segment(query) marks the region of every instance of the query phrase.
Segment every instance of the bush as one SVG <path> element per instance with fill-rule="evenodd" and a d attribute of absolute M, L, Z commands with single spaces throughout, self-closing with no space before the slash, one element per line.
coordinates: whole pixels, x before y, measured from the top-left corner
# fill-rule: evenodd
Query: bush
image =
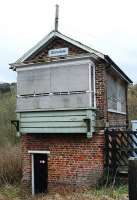
<path fill-rule="evenodd" d="M 22 174 L 21 167 L 21 161 L 20 150 L 19 146 L 13 146 L 9 144 L 4 147 L 0 149 L 0 184 L 16 184 L 20 182 Z"/>
<path fill-rule="evenodd" d="M 16 89 L 13 85 L 11 86 L 10 87 L 10 91 L 6 90 L 7 91 L 3 93 L 0 86 L 0 146 L 4 146 L 4 145 L 9 143 L 13 144 L 17 144 L 18 142 L 16 135 L 16 130 L 14 126 L 12 125 L 11 124 L 11 120 L 15 120 L 16 118 L 15 108 L 16 106 Z"/>

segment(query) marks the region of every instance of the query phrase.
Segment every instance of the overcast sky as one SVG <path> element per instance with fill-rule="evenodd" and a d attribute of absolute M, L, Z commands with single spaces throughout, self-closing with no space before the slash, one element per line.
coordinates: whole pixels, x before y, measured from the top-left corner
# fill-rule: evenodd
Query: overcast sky
<path fill-rule="evenodd" d="M 16 82 L 16 72 L 12 72 L 9 68 L 8 63 L 14 62 L 46 35 L 54 28 L 55 4 L 59 4 L 60 8 L 59 15 L 59 31 L 64 34 L 82 42 L 83 43 L 110 56 L 135 83 L 137 83 L 137 0 L 0 0 L 0 72 L 0 82 Z"/>

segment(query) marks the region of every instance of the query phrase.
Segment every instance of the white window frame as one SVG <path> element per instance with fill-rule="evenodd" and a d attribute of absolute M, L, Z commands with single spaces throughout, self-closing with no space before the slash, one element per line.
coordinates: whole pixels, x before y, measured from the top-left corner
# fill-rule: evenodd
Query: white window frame
<path fill-rule="evenodd" d="M 122 107 L 121 105 L 121 110 L 118 109 L 118 104 L 119 102 L 122 106 L 122 100 L 121 102 L 118 96 L 118 90 L 116 89 L 117 92 L 115 100 L 116 102 L 116 109 L 110 108 L 108 108 L 108 111 L 111 112 L 120 114 L 124 114 L 125 116 L 126 112 L 127 111 L 123 112 L 122 111 Z M 115 87 L 118 87 L 120 85 L 120 81 L 117 79 L 116 78 L 116 82 L 115 85 L 116 83 Z M 122 88 L 125 90 L 125 111 L 126 109 L 126 88 Z M 109 98 L 112 98 L 112 96 L 109 96 L 108 92 L 107 94 L 107 106 L 108 104 Z M 113 80 L 113 77 L 111 76 L 113 75 L 107 75 L 111 77 L 112 77 Z M 107 92 L 108 90 L 108 84 L 107 86 Z M 106 83 L 109 84 L 109 81 Z"/>

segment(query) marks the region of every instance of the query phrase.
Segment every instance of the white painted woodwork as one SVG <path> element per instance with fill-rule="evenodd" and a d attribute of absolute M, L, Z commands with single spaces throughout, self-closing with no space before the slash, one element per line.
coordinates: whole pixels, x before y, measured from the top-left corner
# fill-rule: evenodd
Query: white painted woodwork
<path fill-rule="evenodd" d="M 89 86 L 88 73 L 89 69 L 87 64 L 83 65 L 82 63 L 82 65 L 78 65 L 74 66 L 74 65 L 66 67 L 66 66 L 63 67 L 51 68 L 51 92 L 56 92 L 73 91 L 85 91 L 89 90 Z"/>
<path fill-rule="evenodd" d="M 38 150 L 28 150 L 28 153 L 31 154 L 50 154 L 50 151 Z"/>
<path fill-rule="evenodd" d="M 21 111 L 34 110 L 34 111 L 40 109 L 52 109 L 56 108 L 57 109 L 62 108 L 66 109 L 67 108 L 84 108 L 89 106 L 89 93 L 86 93 L 84 94 L 65 95 L 59 95 L 43 96 L 37 97 L 21 98 L 17 98 L 17 111 Z"/>

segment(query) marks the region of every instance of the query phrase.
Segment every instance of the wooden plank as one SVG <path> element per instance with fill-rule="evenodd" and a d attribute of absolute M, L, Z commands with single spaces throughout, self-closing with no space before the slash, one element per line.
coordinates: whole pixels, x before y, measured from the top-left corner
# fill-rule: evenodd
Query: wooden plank
<path fill-rule="evenodd" d="M 20 113 L 22 118 L 31 117 L 53 117 L 64 116 L 62 117 L 67 116 L 85 116 L 86 114 L 86 110 L 77 110 L 73 111 L 51 111 L 35 112 L 30 112 Z"/>
<path fill-rule="evenodd" d="M 43 93 L 47 92 L 47 93 L 51 91 L 50 82 L 50 69 L 48 68 L 44 69 L 37 69 L 33 70 L 21 71 L 17 73 L 17 94 L 19 95 L 30 94 L 39 93 Z"/>
<path fill-rule="evenodd" d="M 55 122 L 63 122 L 61 121 L 65 122 L 66 120 L 66 122 L 73 121 L 71 122 L 75 121 L 74 122 L 78 121 L 82 121 L 86 116 L 85 117 L 81 116 L 68 116 L 62 117 L 64 116 L 60 117 L 55 117 L 49 116 L 51 117 L 33 117 L 25 118 L 21 118 L 21 122 L 38 122 L 36 121 L 43 122 L 52 122 L 50 121 Z"/>
<path fill-rule="evenodd" d="M 88 64 L 84 64 L 80 65 L 64 66 L 51 68 L 51 91 L 57 92 L 64 91 L 74 91 L 89 90 L 89 86 L 88 73 L 89 69 L 88 68 Z"/>
<path fill-rule="evenodd" d="M 30 94 L 37 93 L 59 92 L 68 91 L 72 91 L 89 90 L 88 75 L 88 64 L 83 64 L 81 65 L 77 65 L 75 66 L 73 65 L 50 68 L 36 69 L 33 70 L 19 71 L 17 75 L 17 94 L 20 95 Z"/>
<path fill-rule="evenodd" d="M 72 127 L 74 128 L 21 128 L 20 132 L 23 133 L 87 133 L 87 128 L 76 128 Z"/>
<path fill-rule="evenodd" d="M 83 120 L 87 117 L 91 118 L 91 127 L 93 123 L 92 119 L 93 117 L 92 115 L 93 111 L 91 110 L 90 109 L 87 113 L 87 110 L 78 110 L 76 111 L 58 111 L 36 112 L 31 112 L 21 113 L 20 124 L 20 132 L 23 133 L 87 133 L 87 128 L 86 124 Z M 53 115 L 55 114 L 56 116 Z"/>
<path fill-rule="evenodd" d="M 24 122 L 26 123 L 22 122 L 21 121 L 20 127 L 23 128 L 30 128 L 28 127 L 33 128 L 40 128 L 38 127 L 43 128 L 47 128 L 62 127 L 60 128 L 69 127 L 67 128 L 74 127 L 86 127 L 86 123 L 84 122 L 62 122 L 64 121 L 60 122 L 56 122 L 55 121 L 51 122 Z"/>
<path fill-rule="evenodd" d="M 49 109 L 70 108 L 84 108 L 88 106 L 89 106 L 89 93 L 83 93 L 85 94 L 81 94 L 65 95 L 61 95 L 45 96 L 37 97 L 21 98 L 17 98 L 17 110 L 22 110 L 20 111 L 27 110 L 33 110 L 35 111 L 37 109 Z"/>

